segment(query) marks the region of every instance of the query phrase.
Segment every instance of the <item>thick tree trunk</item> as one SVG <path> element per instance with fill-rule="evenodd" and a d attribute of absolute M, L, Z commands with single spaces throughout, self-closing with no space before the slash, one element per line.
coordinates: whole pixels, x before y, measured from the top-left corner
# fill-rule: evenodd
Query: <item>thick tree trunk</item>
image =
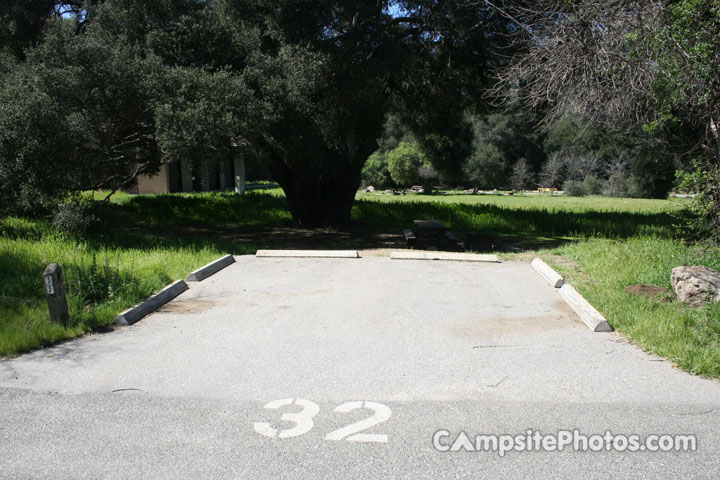
<path fill-rule="evenodd" d="M 341 226 L 350 224 L 351 219 L 351 211 L 355 196 L 360 185 L 362 168 L 369 155 L 378 147 L 374 139 L 366 142 L 359 148 L 354 149 L 351 156 L 348 151 L 336 152 L 336 157 L 327 157 L 325 162 L 318 162 L 316 158 L 305 158 L 301 157 L 289 158 L 282 152 L 273 152 L 268 166 L 274 178 L 284 191 L 295 225 L 305 227 Z M 289 168 L 291 164 L 296 168 Z"/>
<path fill-rule="evenodd" d="M 360 181 L 359 173 L 344 172 L 341 176 L 325 176 L 311 180 L 294 177 L 280 184 L 285 192 L 289 207 L 296 225 L 305 227 L 336 226 L 349 225 L 351 218 L 351 210 Z"/>

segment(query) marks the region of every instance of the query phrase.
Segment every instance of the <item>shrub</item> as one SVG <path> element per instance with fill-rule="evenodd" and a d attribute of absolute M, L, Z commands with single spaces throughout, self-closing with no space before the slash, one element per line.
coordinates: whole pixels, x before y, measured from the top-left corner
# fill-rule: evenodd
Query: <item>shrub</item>
<path fill-rule="evenodd" d="M 608 181 L 598 178 L 595 174 L 591 174 L 586 176 L 583 182 L 583 184 L 587 191 L 591 195 L 599 195 L 603 193 L 607 186 Z"/>
<path fill-rule="evenodd" d="M 680 189 L 689 193 L 695 193 L 696 197 L 690 207 L 690 217 L 687 221 L 688 226 L 695 235 L 716 245 L 720 245 L 720 165 L 713 163 L 694 162 L 691 172 L 678 173 L 679 185 Z"/>
<path fill-rule="evenodd" d="M 83 238 L 88 234 L 91 228 L 99 224 L 99 219 L 96 213 L 96 208 L 93 201 L 75 196 L 68 199 L 58 204 L 53 217 L 53 223 L 55 227 L 63 233 L 71 237 L 78 238 Z"/>
<path fill-rule="evenodd" d="M 571 196 L 585 196 L 588 194 L 588 190 L 586 186 L 583 182 L 571 180 L 567 180 L 563 185 L 563 189 L 566 195 Z"/>
<path fill-rule="evenodd" d="M 620 185 L 619 194 L 618 196 L 622 197 L 633 198 L 642 198 L 644 197 L 642 188 L 639 183 L 637 176 L 633 174 L 628 177 L 623 179 Z"/>

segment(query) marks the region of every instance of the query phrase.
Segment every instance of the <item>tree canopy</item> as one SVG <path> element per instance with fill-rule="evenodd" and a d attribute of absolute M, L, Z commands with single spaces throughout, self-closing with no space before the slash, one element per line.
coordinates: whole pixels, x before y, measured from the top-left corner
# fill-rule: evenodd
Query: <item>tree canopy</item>
<path fill-rule="evenodd" d="M 720 29 L 718 0 L 565 1 L 397 0 L 84 0 L 62 1 L 5 2 L 0 27 L 0 200 L 7 206 L 28 208 L 73 190 L 127 185 L 140 173 L 153 172 L 164 162 L 224 161 L 233 154 L 260 159 L 284 191 L 296 224 L 310 226 L 347 223 L 365 161 L 376 151 L 389 113 L 408 129 L 430 165 L 447 180 L 470 174 L 476 184 L 491 185 L 498 171 L 506 173 L 523 157 L 532 173 L 546 166 L 541 139 L 521 115 L 491 116 L 503 99 L 527 106 L 550 119 L 570 113 L 637 129 L 639 125 L 656 138 L 667 138 L 677 156 L 690 154 L 717 163 L 720 156 L 718 133 L 720 94 Z M 654 168 L 656 160 L 646 155 L 638 168 Z M 526 134 L 508 141 L 505 129 Z M 489 121 L 479 137 L 477 124 Z M 651 185 L 660 194 L 667 185 Z"/>
<path fill-rule="evenodd" d="M 251 0 L 165 0 L 154 2 L 135 0 L 107 0 L 103 2 L 77 2 L 74 16 L 57 14 L 58 3 L 46 2 L 24 15 L 44 26 L 27 37 L 10 36 L 2 47 L 16 58 L 3 63 L 13 73 L 3 80 L 3 94 L 8 101 L 1 117 L 7 127 L 2 134 L 3 182 L 9 182 L 7 198 L 34 198 L 28 189 L 50 195 L 65 188 L 89 188 L 129 182 L 137 172 L 151 172 L 163 161 L 223 158 L 235 150 L 248 155 L 260 151 L 273 178 L 283 187 L 295 221 L 302 225 L 347 223 L 364 162 L 376 149 L 387 113 L 394 110 L 406 121 L 434 165 L 442 171 L 457 171 L 470 142 L 462 112 L 478 99 L 494 57 L 491 53 L 507 23 L 493 11 L 469 6 L 464 1 L 434 2 Z M 33 170 L 34 181 L 13 183 L 14 172 Z"/>

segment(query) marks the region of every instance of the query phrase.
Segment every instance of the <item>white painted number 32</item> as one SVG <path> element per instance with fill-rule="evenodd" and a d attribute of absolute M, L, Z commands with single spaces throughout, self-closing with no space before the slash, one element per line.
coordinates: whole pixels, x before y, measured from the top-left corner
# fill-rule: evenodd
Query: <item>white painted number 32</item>
<path fill-rule="evenodd" d="M 391 417 L 392 413 L 388 407 L 380 403 L 361 401 L 345 402 L 334 409 L 335 413 L 348 413 L 354 410 L 365 408 L 374 411 L 372 416 L 341 428 L 327 434 L 324 440 L 335 441 L 388 443 L 388 434 L 379 434 L 359 433 L 386 421 Z M 268 422 L 254 422 L 254 428 L 256 432 L 267 437 L 284 439 L 300 436 L 310 431 L 314 427 L 313 419 L 320 411 L 319 405 L 311 401 L 302 399 L 283 399 L 273 401 L 265 405 L 264 409 L 276 410 L 288 406 L 295 405 L 303 408 L 299 412 L 283 413 L 280 420 L 293 423 L 294 427 L 287 429 L 280 430 L 273 428 Z"/>

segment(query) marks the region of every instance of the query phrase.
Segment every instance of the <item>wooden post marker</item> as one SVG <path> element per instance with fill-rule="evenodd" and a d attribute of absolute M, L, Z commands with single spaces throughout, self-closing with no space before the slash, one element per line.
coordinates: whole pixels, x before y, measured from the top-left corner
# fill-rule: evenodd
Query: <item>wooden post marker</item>
<path fill-rule="evenodd" d="M 51 263 L 46 268 L 43 274 L 43 278 L 51 322 L 67 325 L 69 318 L 68 308 L 62 268 L 56 263 Z"/>

